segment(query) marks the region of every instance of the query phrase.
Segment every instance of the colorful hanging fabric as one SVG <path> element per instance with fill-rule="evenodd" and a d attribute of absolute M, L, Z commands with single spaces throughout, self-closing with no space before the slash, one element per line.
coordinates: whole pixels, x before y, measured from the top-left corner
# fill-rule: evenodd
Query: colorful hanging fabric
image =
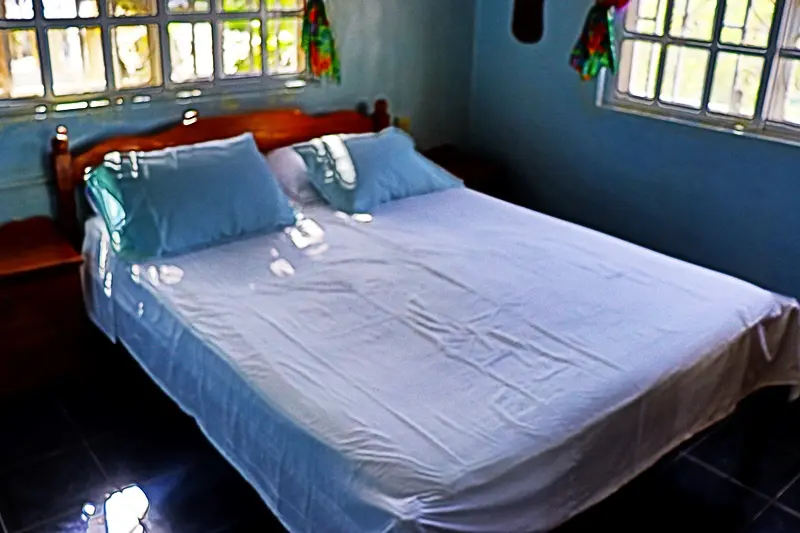
<path fill-rule="evenodd" d="M 608 68 L 613 74 L 617 70 L 617 57 L 615 45 L 614 24 L 614 17 L 615 11 L 624 8 L 630 0 L 597 0 L 596 4 L 590 9 L 581 35 L 571 54 L 570 63 L 573 68 L 578 71 L 583 80 L 589 80 L 597 76 L 603 67 Z"/>
<path fill-rule="evenodd" d="M 311 76 L 316 79 L 328 79 L 340 83 L 341 79 L 340 65 L 337 55 L 335 41 L 330 23 L 327 16 L 324 0 L 308 0 L 303 25 L 302 45 L 308 59 Z"/>

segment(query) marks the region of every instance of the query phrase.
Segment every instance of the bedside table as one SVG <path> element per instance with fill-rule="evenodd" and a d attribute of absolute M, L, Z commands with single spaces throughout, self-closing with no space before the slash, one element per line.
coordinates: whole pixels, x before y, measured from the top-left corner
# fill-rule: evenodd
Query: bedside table
<path fill-rule="evenodd" d="M 443 145 L 423 152 L 425 156 L 447 170 L 454 175 L 464 181 L 465 185 L 469 188 L 497 198 L 506 199 L 507 195 L 507 177 L 504 169 L 488 160 L 465 152 L 452 145 Z"/>
<path fill-rule="evenodd" d="M 73 370 L 85 351 L 91 351 L 86 342 L 91 333 L 83 306 L 79 267 L 83 259 L 59 232 L 51 219 L 44 216 L 0 225 L 0 348 L 0 394 L 43 386 Z"/>

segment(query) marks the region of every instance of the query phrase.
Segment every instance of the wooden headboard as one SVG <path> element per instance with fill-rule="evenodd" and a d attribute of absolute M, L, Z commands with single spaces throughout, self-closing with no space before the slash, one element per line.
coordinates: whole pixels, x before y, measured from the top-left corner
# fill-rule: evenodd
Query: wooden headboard
<path fill-rule="evenodd" d="M 57 186 L 57 221 L 62 230 L 73 243 L 78 244 L 80 232 L 76 209 L 76 189 L 83 181 L 86 168 L 100 164 L 107 153 L 112 152 L 147 151 L 176 146 L 232 137 L 248 132 L 252 132 L 261 151 L 265 153 L 271 150 L 324 135 L 340 133 L 365 133 L 380 130 L 390 125 L 391 119 L 386 100 L 377 100 L 372 115 L 353 110 L 333 112 L 321 115 L 309 115 L 298 109 L 268 110 L 236 115 L 200 117 L 197 111 L 191 110 L 185 112 L 181 121 L 168 129 L 137 135 L 112 137 L 75 150 L 70 150 L 68 129 L 62 125 L 58 126 L 51 142 L 52 164 Z"/>

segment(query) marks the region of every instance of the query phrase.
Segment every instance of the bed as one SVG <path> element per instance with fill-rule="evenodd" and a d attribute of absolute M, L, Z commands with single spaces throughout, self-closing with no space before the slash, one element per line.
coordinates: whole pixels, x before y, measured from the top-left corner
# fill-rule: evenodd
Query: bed
<path fill-rule="evenodd" d="M 752 285 L 466 189 L 454 189 L 393 202 L 376 211 L 372 219 L 341 214 L 322 204 L 303 206 L 303 213 L 325 230 L 323 242 L 300 250 L 289 231 L 249 238 L 166 259 L 132 265 L 111 253 L 106 230 L 98 219 L 88 219 L 83 234 L 85 301 L 92 320 L 114 340 L 121 342 L 149 374 L 196 421 L 208 438 L 254 487 L 291 532 L 528 532 L 549 530 L 606 497 L 689 437 L 730 413 L 743 397 L 764 386 L 800 383 L 797 302 Z M 253 131 L 262 151 L 328 133 L 359 133 L 383 127 L 388 121 L 383 103 L 372 117 L 348 111 L 313 118 L 298 111 L 263 112 L 238 118 L 188 119 L 171 130 L 151 135 L 111 139 L 78 151 L 69 150 L 67 130 L 60 129 L 52 150 L 65 214 L 74 217 L 71 199 L 86 166 L 96 165 L 105 152 L 166 146 Z"/>

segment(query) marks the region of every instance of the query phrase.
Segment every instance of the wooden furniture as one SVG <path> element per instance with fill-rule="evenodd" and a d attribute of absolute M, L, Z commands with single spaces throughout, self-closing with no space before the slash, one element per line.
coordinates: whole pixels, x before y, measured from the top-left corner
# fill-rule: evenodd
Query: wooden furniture
<path fill-rule="evenodd" d="M 2 379 L 21 384 L 61 372 L 66 368 L 81 368 L 92 363 L 91 350 L 105 340 L 92 328 L 88 328 L 82 302 L 77 264 L 82 258 L 75 251 L 82 238 L 77 214 L 76 193 L 84 178 L 86 169 L 98 165 L 109 152 L 145 151 L 232 137 L 251 131 L 262 152 L 329 134 L 381 131 L 392 123 L 386 100 L 377 100 L 372 113 L 360 111 L 342 111 L 313 116 L 296 109 L 268 110 L 244 114 L 201 118 L 196 110 L 186 110 L 180 122 L 167 128 L 138 135 L 112 137 L 82 148 L 70 148 L 68 128 L 59 125 L 51 142 L 52 165 L 57 187 L 57 220 L 39 219 L 11 224 L 3 228 L 0 244 L 0 283 L 0 330 L 4 339 L 13 338 L 9 351 L 0 343 L 0 393 L 7 385 Z"/>
<path fill-rule="evenodd" d="M 425 151 L 424 155 L 462 180 L 467 187 L 485 194 L 508 200 L 508 195 L 506 174 L 503 168 L 486 159 L 467 153 L 452 145 L 444 145 Z"/>
<path fill-rule="evenodd" d="M 98 165 L 108 152 L 147 151 L 217 139 L 229 138 L 251 131 L 261 151 L 265 152 L 324 135 L 340 133 L 364 133 L 381 130 L 390 125 L 391 119 L 386 100 L 377 100 L 372 114 L 355 111 L 342 111 L 316 116 L 309 115 L 298 109 L 260 111 L 246 114 L 201 118 L 196 110 L 186 111 L 180 123 L 163 130 L 140 135 L 112 137 L 84 149 L 72 150 L 69 145 L 68 129 L 62 125 L 57 127 L 56 134 L 51 142 L 52 154 L 52 163 L 57 185 L 57 221 L 62 230 L 76 246 L 80 238 L 79 224 L 76 213 L 76 188 L 82 181 L 87 168 Z"/>
<path fill-rule="evenodd" d="M 86 337 L 90 333 L 82 302 L 79 269 L 82 258 L 60 233 L 51 218 L 39 217 L 0 225 L 0 348 L 0 394 L 42 386 L 76 368 L 84 352 L 91 351 L 86 346 Z"/>

